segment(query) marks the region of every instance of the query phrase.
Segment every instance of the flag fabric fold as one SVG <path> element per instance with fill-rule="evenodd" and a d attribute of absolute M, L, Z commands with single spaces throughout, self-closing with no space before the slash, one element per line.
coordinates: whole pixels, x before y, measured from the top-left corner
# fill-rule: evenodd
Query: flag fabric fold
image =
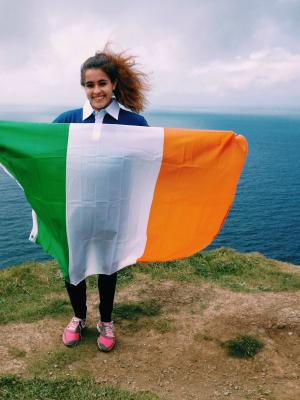
<path fill-rule="evenodd" d="M 26 197 L 33 210 L 33 228 L 29 239 L 41 245 L 45 251 L 58 260 L 64 278 L 73 284 L 77 284 L 90 274 L 110 274 L 137 262 L 172 260 L 189 256 L 209 245 L 219 231 L 230 209 L 247 153 L 247 143 L 244 137 L 229 131 L 206 131 L 187 129 L 98 124 L 67 124 L 0 122 L 0 163 L 17 181 L 23 189 Z"/>

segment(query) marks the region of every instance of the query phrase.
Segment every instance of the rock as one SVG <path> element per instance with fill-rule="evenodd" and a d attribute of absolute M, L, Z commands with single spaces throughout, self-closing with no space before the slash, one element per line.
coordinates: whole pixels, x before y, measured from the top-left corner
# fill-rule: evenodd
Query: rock
<path fill-rule="evenodd" d="M 285 323 L 280 323 L 278 324 L 277 325 L 277 329 L 283 329 L 287 327 L 287 324 Z"/>
<path fill-rule="evenodd" d="M 284 308 L 279 312 L 278 317 L 278 321 L 277 326 L 282 326 L 282 325 L 291 327 L 292 326 L 299 326 L 300 324 L 300 310 L 291 308 Z"/>

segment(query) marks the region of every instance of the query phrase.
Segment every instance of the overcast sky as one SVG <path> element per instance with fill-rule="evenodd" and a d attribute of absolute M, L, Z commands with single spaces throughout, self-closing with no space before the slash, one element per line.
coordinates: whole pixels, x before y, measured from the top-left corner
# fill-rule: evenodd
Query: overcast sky
<path fill-rule="evenodd" d="M 81 63 L 109 40 L 113 41 L 115 51 L 127 49 L 137 55 L 144 71 L 150 73 L 152 88 L 149 98 L 151 108 L 168 107 L 186 108 L 230 106 L 275 107 L 300 107 L 300 0 L 172 0 L 113 0 L 109 1 L 45 0 L 0 0 L 0 106 L 6 104 L 16 105 L 43 104 L 80 107 L 85 99 L 79 81 L 79 71 Z"/>

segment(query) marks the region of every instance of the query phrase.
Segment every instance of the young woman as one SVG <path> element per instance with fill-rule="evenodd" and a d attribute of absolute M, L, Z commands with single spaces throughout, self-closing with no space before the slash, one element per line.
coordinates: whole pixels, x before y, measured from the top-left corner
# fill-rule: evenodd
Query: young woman
<path fill-rule="evenodd" d="M 148 89 L 147 75 L 135 68 L 135 57 L 122 53 L 116 54 L 109 50 L 106 46 L 102 52 L 97 52 L 94 56 L 87 59 L 81 66 L 81 84 L 84 89 L 87 99 L 83 107 L 62 113 L 52 122 L 59 123 L 99 123 L 147 126 L 147 121 L 137 113 L 143 109 L 145 104 L 145 93 Z M 112 314 L 117 277 L 117 273 L 110 275 L 98 275 L 98 285 L 100 300 L 99 307 L 100 319 L 96 327 L 99 333 L 97 341 L 99 349 L 103 351 L 110 351 L 116 343 Z M 63 332 L 63 341 L 66 346 L 75 346 L 81 341 L 81 334 L 86 325 L 86 315 L 87 311 L 86 300 L 86 282 L 84 280 L 75 286 L 65 281 L 66 286 L 74 312 L 74 316 Z M 119 103 L 132 111 L 128 111 L 120 107 Z"/>

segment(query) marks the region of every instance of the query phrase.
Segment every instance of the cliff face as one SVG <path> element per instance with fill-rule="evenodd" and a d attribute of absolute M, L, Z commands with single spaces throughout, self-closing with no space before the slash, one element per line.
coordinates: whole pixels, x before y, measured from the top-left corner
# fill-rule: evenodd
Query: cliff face
<path fill-rule="evenodd" d="M 54 263 L 42 264 L 29 264 L 0 271 L 1 310 L 0 335 L 1 375 L 18 374 L 23 378 L 41 377 L 50 382 L 55 378 L 64 379 L 74 377 L 78 383 L 84 385 L 83 377 L 89 377 L 102 385 L 107 384 L 130 390 L 149 390 L 163 399 L 217 399 L 221 398 L 244 399 L 300 399 L 300 307 L 300 269 L 294 266 L 267 259 L 259 254 L 241 254 L 229 249 L 219 249 L 196 255 L 188 259 L 170 263 L 137 265 L 126 269 L 120 273 L 115 305 L 114 317 L 118 343 L 116 349 L 109 354 L 99 353 L 96 344 L 96 330 L 98 298 L 95 278 L 89 279 L 88 296 L 88 329 L 79 347 L 70 350 L 64 347 L 61 340 L 62 331 L 72 314 L 61 278 Z M 226 346 L 227 341 L 241 335 L 250 335 L 262 341 L 264 346 L 254 357 L 247 359 L 229 357 Z"/>

